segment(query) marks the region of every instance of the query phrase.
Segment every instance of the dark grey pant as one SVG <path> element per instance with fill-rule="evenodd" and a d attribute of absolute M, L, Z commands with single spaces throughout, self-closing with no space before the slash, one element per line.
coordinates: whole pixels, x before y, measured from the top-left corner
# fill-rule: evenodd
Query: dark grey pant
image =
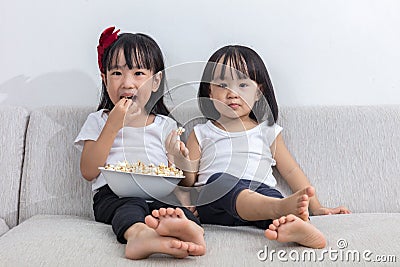
<path fill-rule="evenodd" d="M 238 178 L 226 173 L 218 173 L 213 175 L 208 179 L 207 183 L 199 193 L 197 210 L 202 224 L 213 224 L 231 226 L 237 226 L 252 225 L 266 230 L 273 220 L 251 221 L 247 221 L 240 218 L 236 210 L 236 199 L 240 192 L 246 189 L 250 189 L 266 196 L 277 198 L 283 198 L 282 194 L 277 190 L 262 183 Z M 253 207 L 249 207 L 250 210 Z M 267 210 L 269 207 L 265 207 Z"/>

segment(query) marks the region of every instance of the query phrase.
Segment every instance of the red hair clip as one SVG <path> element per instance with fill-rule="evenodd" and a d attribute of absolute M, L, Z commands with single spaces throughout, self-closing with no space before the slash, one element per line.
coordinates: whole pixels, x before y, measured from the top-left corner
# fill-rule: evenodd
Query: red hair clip
<path fill-rule="evenodd" d="M 119 29 L 118 30 L 114 32 L 115 27 L 110 27 L 106 29 L 102 32 L 102 33 L 99 40 L 99 45 L 97 46 L 98 58 L 98 62 L 99 68 L 102 73 L 104 73 L 104 70 L 102 65 L 102 61 L 104 53 L 104 51 L 118 39 L 118 35 Z"/>

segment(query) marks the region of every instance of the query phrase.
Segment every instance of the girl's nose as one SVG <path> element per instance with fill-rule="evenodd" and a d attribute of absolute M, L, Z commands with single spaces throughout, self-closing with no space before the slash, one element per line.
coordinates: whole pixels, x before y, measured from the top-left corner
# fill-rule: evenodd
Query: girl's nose
<path fill-rule="evenodd" d="M 136 83 L 134 77 L 130 76 L 131 75 L 126 75 L 124 78 L 124 84 L 123 82 L 124 88 L 126 88 L 131 89 L 136 88 Z"/>
<path fill-rule="evenodd" d="M 227 97 L 230 98 L 238 98 L 239 96 L 238 92 L 233 89 L 229 88 L 227 89 L 228 93 L 227 91 Z"/>

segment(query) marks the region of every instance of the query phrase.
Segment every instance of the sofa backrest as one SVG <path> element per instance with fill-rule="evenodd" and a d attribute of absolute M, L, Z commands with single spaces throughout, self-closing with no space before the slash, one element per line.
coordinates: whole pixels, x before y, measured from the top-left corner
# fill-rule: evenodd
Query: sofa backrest
<path fill-rule="evenodd" d="M 396 197 L 400 194 L 400 106 L 391 106 L 320 106 L 298 107 L 281 107 L 280 109 L 277 123 L 284 128 L 282 134 L 288 148 L 316 189 L 317 195 L 323 205 L 328 207 L 347 206 L 354 212 L 400 212 L 400 198 Z M 187 129 L 184 138 L 186 138 L 195 124 L 204 121 L 198 108 L 189 102 L 176 108 L 173 112 L 174 117 Z M 278 187 L 285 195 L 289 195 L 291 191 L 276 169 L 274 169 L 274 174 L 278 181 Z"/>
<path fill-rule="evenodd" d="M 18 212 L 18 204 L 20 187 L 21 171 L 23 162 L 26 127 L 28 122 L 29 111 L 21 107 L 1 106 L 0 109 L 0 169 L 1 167 L 0 176 L 0 218 L 3 218 L 6 223 L 9 227 L 13 227 L 17 224 Z"/>
<path fill-rule="evenodd" d="M 400 105 L 383 105 L 381 106 L 346 106 L 282 107 L 278 123 L 284 127 L 283 135 L 289 149 L 315 187 L 318 196 L 323 205 L 331 207 L 344 204 L 354 212 L 383 212 L 387 213 L 400 212 L 400 154 Z M 278 184 L 287 189 L 286 185 Z"/>
<path fill-rule="evenodd" d="M 342 107 L 332 106 L 330 107 L 281 107 L 278 123 L 284 128 L 282 134 L 290 151 L 317 190 L 317 194 L 323 205 L 331 207 L 345 204 L 354 212 L 400 212 L 400 201 L 399 197 L 400 189 L 400 106 L 348 106 Z M 20 214 L 20 222 L 36 214 L 66 214 L 92 217 L 92 196 L 90 183 L 82 178 L 79 169 L 80 152 L 73 146 L 73 142 L 89 113 L 94 111 L 94 107 L 46 107 L 32 111 L 28 127 L 25 157 L 22 179 Z M 193 125 L 204 120 L 196 107 L 183 105 L 173 110 L 174 117 L 186 128 L 185 137 L 191 132 Z M 275 170 L 279 187 L 286 195 L 291 192 Z"/>
<path fill-rule="evenodd" d="M 74 147 L 73 142 L 89 113 L 94 111 L 95 107 L 59 107 L 53 106 L 47 107 L 39 108 L 31 112 L 27 133 L 26 149 L 21 188 L 20 215 L 20 222 L 21 222 L 36 214 L 65 214 L 92 217 L 92 196 L 90 183 L 82 178 L 79 167 L 80 151 Z"/>

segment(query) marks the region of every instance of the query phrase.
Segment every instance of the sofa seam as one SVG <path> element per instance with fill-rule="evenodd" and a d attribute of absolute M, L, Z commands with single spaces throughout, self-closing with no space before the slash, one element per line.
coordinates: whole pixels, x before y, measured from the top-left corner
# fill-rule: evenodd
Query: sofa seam
<path fill-rule="evenodd" d="M 20 216 L 21 210 L 21 201 L 22 193 L 23 177 L 25 170 L 25 162 L 26 154 L 27 148 L 26 150 L 27 142 L 27 137 L 30 120 L 31 113 L 29 111 L 25 124 L 25 129 L 23 141 L 23 149 L 21 166 L 21 170 L 19 182 L 18 198 L 17 215 L 17 224 L 18 226 L 21 222 L 21 218 Z"/>

